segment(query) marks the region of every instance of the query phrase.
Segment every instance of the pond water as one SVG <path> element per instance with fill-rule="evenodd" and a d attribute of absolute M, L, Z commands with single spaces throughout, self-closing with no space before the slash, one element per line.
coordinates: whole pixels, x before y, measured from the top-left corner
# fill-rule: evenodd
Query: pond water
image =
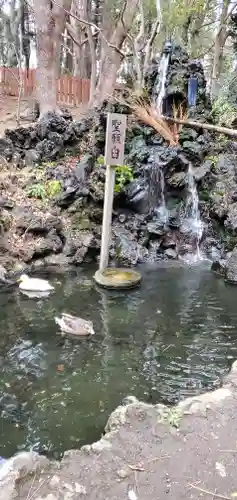
<path fill-rule="evenodd" d="M 236 290 L 210 272 L 210 264 L 193 266 L 168 264 L 157 267 L 141 266 L 140 271 L 144 277 L 140 289 L 128 292 L 103 291 L 92 283 L 93 268 L 79 270 L 77 274 L 50 276 L 51 282 L 55 284 L 56 292 L 47 299 L 29 299 L 17 290 L 0 292 L 0 455 L 7 457 L 19 450 L 34 446 L 35 450 L 59 458 L 65 449 L 75 448 L 99 439 L 109 415 L 128 393 L 146 401 L 172 404 L 185 397 L 218 387 L 222 376 L 227 373 L 233 360 L 237 358 L 237 321 Z M 54 316 L 63 311 L 93 320 L 96 335 L 89 339 L 62 338 L 57 332 Z"/>

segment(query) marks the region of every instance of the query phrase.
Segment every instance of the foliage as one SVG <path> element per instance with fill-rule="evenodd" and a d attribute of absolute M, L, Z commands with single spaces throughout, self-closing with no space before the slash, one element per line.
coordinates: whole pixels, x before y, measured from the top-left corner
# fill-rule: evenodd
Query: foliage
<path fill-rule="evenodd" d="M 209 155 L 211 156 L 206 157 L 206 160 L 209 160 L 211 163 L 211 169 L 214 173 L 215 172 L 217 164 L 218 158 L 218 157 L 214 155 Z"/>
<path fill-rule="evenodd" d="M 52 198 L 59 194 L 62 190 L 62 182 L 58 180 L 51 180 L 46 183 L 46 188 L 47 196 L 50 198 Z"/>
<path fill-rule="evenodd" d="M 214 101 L 212 111 L 213 116 L 216 122 L 221 125 L 225 125 L 226 127 L 231 126 L 232 122 L 236 119 L 237 113 L 237 101 L 235 104 L 234 99 L 236 100 L 236 89 L 237 81 L 236 77 L 231 75 L 231 79 L 225 83 L 222 88 L 217 99 Z M 234 86 L 234 91 L 231 90 Z M 232 92 L 234 95 L 233 97 Z"/>
<path fill-rule="evenodd" d="M 116 176 L 115 181 L 115 185 L 114 189 L 115 193 L 119 193 L 123 190 L 124 186 L 130 182 L 134 179 L 133 175 L 133 171 L 131 167 L 127 165 L 123 165 L 121 166 L 116 166 L 115 169 Z M 97 159 L 97 163 L 100 167 L 100 165 L 104 165 L 104 157 L 100 155 Z"/>
<path fill-rule="evenodd" d="M 30 198 L 44 199 L 47 196 L 44 184 L 40 183 L 36 183 L 38 184 L 33 184 L 28 187 L 26 191 L 27 196 Z"/>
<path fill-rule="evenodd" d="M 125 185 L 132 181 L 134 179 L 133 174 L 132 168 L 130 166 L 124 165 L 122 166 L 117 166 L 115 169 L 116 174 L 115 187 L 115 192 L 117 193 L 121 192 Z"/>
<path fill-rule="evenodd" d="M 60 193 L 62 189 L 62 185 L 61 181 L 57 180 L 50 180 L 45 183 L 40 182 L 29 186 L 26 191 L 28 197 L 36 198 L 38 199 L 53 198 L 58 194 Z"/>

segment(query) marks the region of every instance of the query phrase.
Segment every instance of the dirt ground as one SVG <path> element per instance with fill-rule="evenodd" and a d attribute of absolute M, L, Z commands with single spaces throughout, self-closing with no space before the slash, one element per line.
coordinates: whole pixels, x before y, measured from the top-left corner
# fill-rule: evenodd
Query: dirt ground
<path fill-rule="evenodd" d="M 5 129 L 13 129 L 17 127 L 16 119 L 12 115 L 16 113 L 17 108 L 18 104 L 18 100 L 16 97 L 6 96 L 0 96 L 0 136 L 1 138 L 4 134 Z M 73 119 L 76 119 L 79 115 L 80 108 L 78 107 L 65 105 L 70 111 L 72 115 Z M 26 109 L 28 105 L 28 101 L 25 99 L 21 101 L 20 109 L 22 114 L 25 109 Z M 20 125 L 25 127 L 30 125 L 30 122 L 21 120 Z M 61 103 L 60 106 L 64 106 Z"/>
<path fill-rule="evenodd" d="M 39 477 L 35 477 L 21 487 L 17 499 L 22 500 L 30 499 L 39 500 L 79 500 L 83 498 L 93 500 L 162 500 L 166 499 L 181 500 L 215 499 L 232 500 L 237 496 L 236 462 L 237 458 L 237 421 L 236 417 L 237 405 L 237 373 L 235 368 L 224 387 L 212 393 L 187 400 L 182 408 L 184 415 L 180 416 L 180 407 L 169 409 L 166 418 L 160 405 L 154 406 L 136 402 L 124 407 L 119 407 L 110 417 L 107 434 L 98 442 L 66 454 L 60 466 L 54 465 Z"/>

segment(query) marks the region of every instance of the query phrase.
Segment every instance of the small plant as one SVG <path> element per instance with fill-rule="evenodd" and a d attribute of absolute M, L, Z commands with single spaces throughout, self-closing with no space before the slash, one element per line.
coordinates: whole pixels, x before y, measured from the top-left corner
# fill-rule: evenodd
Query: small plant
<path fill-rule="evenodd" d="M 26 191 L 27 196 L 30 198 L 34 198 L 43 199 L 47 197 L 47 193 L 45 187 L 42 183 L 38 183 L 29 186 Z"/>
<path fill-rule="evenodd" d="M 116 174 L 115 185 L 115 192 L 117 193 L 121 192 L 121 191 L 127 183 L 131 182 L 134 178 L 133 175 L 132 168 L 126 165 L 122 166 L 117 166 L 115 170 Z"/>
<path fill-rule="evenodd" d="M 216 170 L 217 163 L 218 159 L 217 156 L 213 156 L 215 155 L 211 156 L 207 156 L 209 157 L 205 158 L 211 162 L 211 169 L 214 173 Z"/>
<path fill-rule="evenodd" d="M 181 410 L 179 408 L 175 407 L 173 408 L 168 408 L 166 412 L 163 414 L 163 418 L 159 421 L 165 423 L 166 423 L 172 426 L 173 427 L 179 428 L 180 422 L 183 414 Z"/>
<path fill-rule="evenodd" d="M 123 166 L 119 166 L 115 167 L 116 176 L 115 183 L 115 193 L 119 193 L 124 187 L 124 186 L 130 182 L 134 179 L 133 174 L 132 168 L 130 166 L 126 165 L 121 165 Z M 97 163 L 99 166 L 104 165 L 104 157 L 100 155 L 97 159 Z"/>
<path fill-rule="evenodd" d="M 104 157 L 103 156 L 99 156 L 96 161 L 97 161 L 97 162 L 99 166 L 104 165 Z"/>
<path fill-rule="evenodd" d="M 49 180 L 46 184 L 46 192 L 48 197 L 51 198 L 52 198 L 59 194 L 62 190 L 62 182 L 59 180 Z"/>

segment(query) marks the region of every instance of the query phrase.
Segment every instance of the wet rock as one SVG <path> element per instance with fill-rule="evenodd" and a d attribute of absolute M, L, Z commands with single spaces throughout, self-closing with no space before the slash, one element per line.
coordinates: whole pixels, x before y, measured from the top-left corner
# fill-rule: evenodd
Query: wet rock
<path fill-rule="evenodd" d="M 164 251 L 164 256 L 168 258 L 169 259 L 177 259 L 178 253 L 177 255 L 177 251 L 173 248 L 169 248 Z"/>
<path fill-rule="evenodd" d="M 196 142 L 186 141 L 184 141 L 182 147 L 186 157 L 191 161 L 193 165 L 194 165 L 201 162 L 203 158 L 204 154 L 204 152 L 202 146 Z"/>
<path fill-rule="evenodd" d="M 170 187 L 177 188 L 181 188 L 185 187 L 186 183 L 186 172 L 176 172 L 172 174 L 167 176 L 167 182 Z"/>
<path fill-rule="evenodd" d="M 43 265 L 54 268 L 57 268 L 57 271 L 60 267 L 63 271 L 63 269 L 70 267 L 72 263 L 70 258 L 65 255 L 60 253 L 61 254 L 54 254 L 46 256 L 43 262 Z"/>
<path fill-rule="evenodd" d="M 27 230 L 28 233 L 36 233 L 40 234 L 43 233 L 47 233 L 53 229 L 57 232 L 61 232 L 63 228 L 61 218 L 56 216 L 50 215 L 37 215 L 32 212 L 23 212 L 17 216 L 15 220 L 16 228 L 23 232 Z"/>
<path fill-rule="evenodd" d="M 202 179 L 206 176 L 206 174 L 210 172 L 212 167 L 212 163 L 210 160 L 206 160 L 200 167 L 195 167 L 193 170 L 193 174 L 196 181 L 200 181 Z"/>
<path fill-rule="evenodd" d="M 161 242 L 161 246 L 163 249 L 167 249 L 176 248 L 176 240 L 174 236 L 171 232 L 167 232 L 163 238 Z"/>
<path fill-rule="evenodd" d="M 166 230 L 163 224 L 161 224 L 157 221 L 153 222 L 149 222 L 147 225 L 147 231 L 149 235 L 152 239 L 156 238 L 156 239 L 164 235 L 166 231 Z"/>
<path fill-rule="evenodd" d="M 72 263 L 76 265 L 80 264 L 85 261 L 89 262 L 95 260 L 96 257 L 99 251 L 99 246 L 93 233 L 85 231 L 78 231 L 73 234 L 71 242 L 71 251 L 67 250 L 67 254 L 73 255 L 72 259 Z"/>
<path fill-rule="evenodd" d="M 217 274 L 223 276 L 225 276 L 226 270 L 226 264 L 227 264 L 226 260 L 222 259 L 224 260 L 222 260 L 221 259 L 217 261 L 217 260 L 212 263 L 211 270 Z"/>
<path fill-rule="evenodd" d="M 129 231 L 128 231 L 123 228 L 115 227 L 117 228 L 113 228 L 113 238 L 114 244 L 110 251 L 110 256 L 114 259 L 121 265 L 127 266 L 136 265 L 137 263 L 141 263 L 145 261 L 148 254 L 148 250 L 138 243 L 135 238 L 132 237 Z"/>
<path fill-rule="evenodd" d="M 237 284 L 237 245 L 233 250 L 231 255 L 227 261 L 226 266 L 226 280 L 232 283 Z"/>
<path fill-rule="evenodd" d="M 130 208 L 137 213 L 142 214 L 148 213 L 150 209 L 149 194 L 148 186 L 146 185 L 145 180 L 137 179 L 129 184 L 128 188 L 126 190 L 126 205 Z"/>

